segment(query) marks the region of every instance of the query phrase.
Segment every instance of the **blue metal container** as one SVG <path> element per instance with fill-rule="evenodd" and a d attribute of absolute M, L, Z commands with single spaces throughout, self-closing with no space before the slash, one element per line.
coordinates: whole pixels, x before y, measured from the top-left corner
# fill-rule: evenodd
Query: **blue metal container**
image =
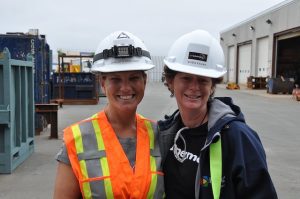
<path fill-rule="evenodd" d="M 21 33 L 12 33 L 8 34 L 0 34 L 0 51 L 2 51 L 6 46 L 9 50 L 12 59 L 22 60 L 26 61 L 26 54 L 31 53 L 33 57 L 34 69 L 34 97 L 35 103 L 39 103 L 41 104 L 50 102 L 51 93 L 50 92 L 50 74 L 52 66 L 51 58 L 52 58 L 51 51 L 49 46 L 46 41 L 45 35 L 32 35 Z"/>
<path fill-rule="evenodd" d="M 284 78 L 271 78 L 268 80 L 267 87 L 267 92 L 270 93 L 274 94 L 281 93 L 292 94 L 292 91 L 294 87 L 294 81 L 290 81 L 288 78 L 282 79 Z"/>
<path fill-rule="evenodd" d="M 97 94 L 98 87 L 96 75 L 92 73 L 87 73 L 82 72 L 78 73 L 65 73 L 61 74 L 55 73 L 52 75 L 53 85 L 53 98 L 55 99 L 60 97 L 59 94 L 59 87 L 62 86 L 63 88 L 63 97 L 65 100 L 69 99 L 74 100 L 93 99 L 97 99 L 98 97 L 98 92 Z"/>

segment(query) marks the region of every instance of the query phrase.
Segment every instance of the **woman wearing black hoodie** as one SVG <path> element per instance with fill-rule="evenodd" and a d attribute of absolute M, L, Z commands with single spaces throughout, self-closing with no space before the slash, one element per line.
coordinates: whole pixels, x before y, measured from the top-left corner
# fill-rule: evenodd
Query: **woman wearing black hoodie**
<path fill-rule="evenodd" d="M 167 87 L 176 99 L 179 110 L 163 121 L 159 121 L 160 141 L 162 152 L 166 197 L 171 199 L 202 198 L 208 199 L 213 198 L 239 199 L 254 198 L 269 199 L 278 198 L 267 168 L 266 156 L 261 142 L 257 133 L 246 124 L 239 107 L 233 104 L 231 98 L 213 98 L 216 87 L 216 84 L 221 82 L 226 72 L 224 65 L 224 57 L 222 49 L 218 41 L 207 32 L 202 30 L 197 30 L 182 36 L 176 40 L 171 48 L 167 57 L 164 61 L 165 65 L 164 72 Z"/>

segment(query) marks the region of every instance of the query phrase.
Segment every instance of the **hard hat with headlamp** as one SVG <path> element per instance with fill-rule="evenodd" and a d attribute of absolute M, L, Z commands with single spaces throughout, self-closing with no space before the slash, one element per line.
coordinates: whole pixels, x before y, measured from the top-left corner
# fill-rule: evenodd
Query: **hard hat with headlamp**
<path fill-rule="evenodd" d="M 164 60 L 164 63 L 172 70 L 192 74 L 214 78 L 218 78 L 223 76 L 227 72 L 224 66 L 224 56 L 223 51 L 218 41 L 206 31 L 202 30 L 196 30 L 186 34 L 177 39 L 172 46 L 167 56 Z"/>
<path fill-rule="evenodd" d="M 99 45 L 95 53 L 93 61 L 92 72 L 108 72 L 131 71 L 140 70 L 145 71 L 150 69 L 154 67 L 151 60 L 150 54 L 147 49 L 143 42 L 137 37 L 131 33 L 126 31 L 117 31 L 112 33 L 103 40 Z"/>

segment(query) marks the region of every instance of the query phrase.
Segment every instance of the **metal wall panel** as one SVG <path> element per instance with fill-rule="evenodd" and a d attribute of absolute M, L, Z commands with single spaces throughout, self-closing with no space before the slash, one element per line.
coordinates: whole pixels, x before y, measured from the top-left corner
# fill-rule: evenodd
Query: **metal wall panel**
<path fill-rule="evenodd" d="M 234 52 L 234 46 L 230 46 L 228 50 L 228 66 L 229 70 L 228 68 L 229 78 L 229 82 L 233 82 L 236 83 L 236 73 L 235 60 L 236 60 Z"/>

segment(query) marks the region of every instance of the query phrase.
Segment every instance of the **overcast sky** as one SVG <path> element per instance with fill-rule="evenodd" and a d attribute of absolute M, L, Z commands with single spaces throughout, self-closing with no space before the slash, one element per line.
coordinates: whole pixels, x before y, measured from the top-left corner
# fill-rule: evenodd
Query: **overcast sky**
<path fill-rule="evenodd" d="M 0 25 L 0 33 L 3 34 L 7 32 L 27 32 L 30 28 L 39 29 L 40 34 L 45 34 L 47 41 L 54 53 L 59 49 L 73 51 L 85 51 L 94 52 L 101 40 L 111 32 L 119 30 L 126 30 L 141 38 L 145 43 L 152 55 L 166 55 L 168 50 L 172 43 L 177 38 L 183 34 L 196 29 L 204 29 L 210 32 L 218 39 L 219 37 L 219 32 L 227 28 L 251 17 L 283 1 L 283 0 L 208 0 L 124 0 L 17 0 L 1 0 Z"/>

